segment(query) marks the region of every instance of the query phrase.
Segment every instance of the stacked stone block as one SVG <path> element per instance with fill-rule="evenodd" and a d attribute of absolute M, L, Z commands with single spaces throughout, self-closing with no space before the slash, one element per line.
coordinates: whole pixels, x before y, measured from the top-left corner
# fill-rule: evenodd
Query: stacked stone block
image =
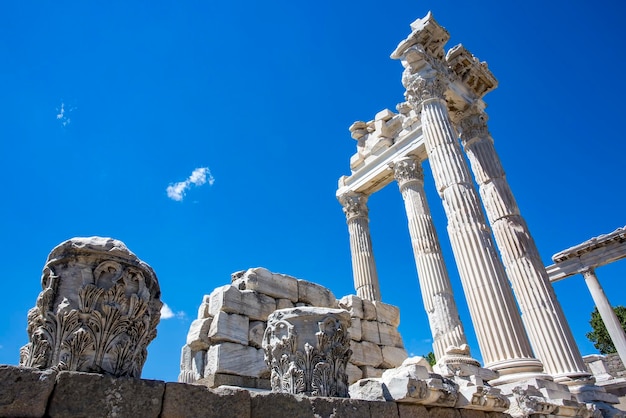
<path fill-rule="evenodd" d="M 355 296 L 347 296 L 338 301 L 330 290 L 317 284 L 282 274 L 273 273 L 264 268 L 254 268 L 232 274 L 231 284 L 216 288 L 210 295 L 205 295 L 198 311 L 198 318 L 191 323 L 186 342 L 182 349 L 179 382 L 204 384 L 210 387 L 229 385 L 269 389 L 269 373 L 261 346 L 268 316 L 277 309 L 307 306 L 347 309 L 351 314 L 352 325 L 350 329 L 352 356 L 348 369 L 349 384 L 365 377 L 380 377 L 385 369 L 399 366 L 407 356 L 397 327 L 399 323 L 399 309 L 391 305 L 363 300 Z"/>
<path fill-rule="evenodd" d="M 352 325 L 349 331 L 352 339 L 351 346 L 353 353 L 347 369 L 350 384 L 364 378 L 374 378 L 381 377 L 383 372 L 388 369 L 400 366 L 407 356 L 398 327 L 400 318 L 398 308 L 394 306 L 377 301 L 370 301 L 354 295 L 342 297 L 338 302 L 338 306 L 350 312 Z"/>

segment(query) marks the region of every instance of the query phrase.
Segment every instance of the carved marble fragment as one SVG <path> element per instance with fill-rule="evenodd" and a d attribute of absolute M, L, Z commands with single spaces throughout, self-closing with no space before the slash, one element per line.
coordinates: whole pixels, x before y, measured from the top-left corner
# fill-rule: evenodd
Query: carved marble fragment
<path fill-rule="evenodd" d="M 314 307 L 299 307 L 277 310 L 268 317 L 268 322 L 263 341 L 266 362 L 271 371 L 271 383 L 272 391 L 317 396 L 348 397 L 348 378 L 346 368 L 352 352 L 350 348 L 350 337 L 347 331 L 350 326 L 350 315 L 346 310 Z"/>
<path fill-rule="evenodd" d="M 71 239 L 55 247 L 48 257 L 42 276 L 42 290 L 37 299 L 36 306 L 28 312 L 28 329 L 29 341 L 20 351 L 20 365 L 37 368 L 101 373 L 117 376 L 140 377 L 142 368 L 147 356 L 147 345 L 155 338 L 162 305 L 157 277 L 150 266 L 137 258 L 122 242 L 109 238 L 92 237 Z"/>

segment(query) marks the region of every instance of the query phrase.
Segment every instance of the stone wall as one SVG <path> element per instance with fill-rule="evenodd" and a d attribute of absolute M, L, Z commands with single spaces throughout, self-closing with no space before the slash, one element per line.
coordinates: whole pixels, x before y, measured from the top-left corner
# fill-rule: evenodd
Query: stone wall
<path fill-rule="evenodd" d="M 312 418 L 338 417 L 347 418 L 415 418 L 428 417 L 471 418 L 506 418 L 507 414 L 438 407 L 429 408 L 421 405 L 388 402 L 377 402 L 339 398 L 317 398 L 267 392 L 251 392 L 244 389 L 229 387 L 213 389 L 198 385 L 129 378 L 121 378 L 78 372 L 58 372 L 11 366 L 0 365 L 0 417 L 45 417 L 58 418 L 91 417 L 199 418 L 203 417 L 272 418 L 278 416 Z"/>
<path fill-rule="evenodd" d="M 198 382 L 211 387 L 225 385 L 269 389 L 269 373 L 261 346 L 268 317 L 274 310 L 299 306 L 309 306 L 345 309 L 350 312 L 352 325 L 350 329 L 352 356 L 347 369 L 350 384 L 365 377 L 380 377 L 383 371 L 400 365 L 407 355 L 397 328 L 399 324 L 399 308 L 384 303 L 367 301 L 352 295 L 338 300 L 328 288 L 283 274 L 273 273 L 263 268 L 253 268 L 232 274 L 231 284 L 216 288 L 210 295 L 205 295 L 199 308 L 197 319 L 191 323 L 186 342 L 182 349 L 179 382 L 188 383 Z"/>

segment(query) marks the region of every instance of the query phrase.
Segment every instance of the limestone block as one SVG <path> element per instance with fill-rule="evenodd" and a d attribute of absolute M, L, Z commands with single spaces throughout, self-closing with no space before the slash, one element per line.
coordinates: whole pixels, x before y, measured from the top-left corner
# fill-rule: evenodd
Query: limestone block
<path fill-rule="evenodd" d="M 348 398 L 334 398 L 314 397 L 310 399 L 312 408 L 311 409 L 315 414 L 316 417 L 358 418 L 369 417 L 370 416 L 370 408 L 367 402 Z"/>
<path fill-rule="evenodd" d="M 378 329 L 380 337 L 380 343 L 385 346 L 391 346 L 400 348 L 404 348 L 403 342 L 401 336 L 399 332 L 395 326 L 382 323 L 378 323 Z"/>
<path fill-rule="evenodd" d="M 398 307 L 378 301 L 372 301 L 375 306 L 377 315 L 377 321 L 383 323 L 391 325 L 397 327 L 400 322 L 400 312 Z"/>
<path fill-rule="evenodd" d="M 361 323 L 361 329 L 362 333 L 361 336 L 361 340 L 370 342 L 379 345 L 381 344 L 381 340 L 379 332 L 379 325 L 377 321 L 362 320 Z"/>
<path fill-rule="evenodd" d="M 354 295 L 349 295 L 341 298 L 338 302 L 339 307 L 348 311 L 353 318 L 355 317 L 361 319 L 363 318 L 363 302 L 358 296 Z"/>
<path fill-rule="evenodd" d="M 365 366 L 361 366 L 361 369 L 363 373 L 363 378 L 380 378 L 385 370 L 386 369 L 375 368 L 377 367 Z"/>
<path fill-rule="evenodd" d="M 50 399 L 47 417 L 88 417 L 92 418 L 103 417 L 159 417 L 165 388 L 165 382 L 152 380 L 128 378 L 117 378 L 105 375 L 77 372 L 58 372 L 55 388 Z"/>
<path fill-rule="evenodd" d="M 352 340 L 357 341 L 361 341 L 362 339 L 362 332 L 361 319 L 357 317 L 351 317 L 351 325 L 349 329 L 350 336 Z"/>
<path fill-rule="evenodd" d="M 0 416 L 5 417 L 41 417 L 45 415 L 46 407 L 50 396 L 53 390 L 55 383 L 56 372 L 49 370 L 42 371 L 35 369 L 2 365 L 0 368 Z"/>
<path fill-rule="evenodd" d="M 250 416 L 257 418 L 276 418 L 277 416 L 288 417 L 314 418 L 315 416 L 311 404 L 311 398 L 303 395 L 294 395 L 286 393 L 272 392 L 251 392 L 251 411 Z"/>
<path fill-rule="evenodd" d="M 410 365 L 386 370 L 382 376 L 382 380 L 394 401 L 399 402 L 416 403 L 428 405 L 454 406 L 458 398 L 458 388 L 451 380 L 444 380 L 437 375 L 430 375 L 428 371 L 425 367 L 416 365 Z"/>
<path fill-rule="evenodd" d="M 229 314 L 225 312 L 220 312 L 212 319 L 208 335 L 212 345 L 221 342 L 232 342 L 248 346 L 249 320 L 247 316 L 236 314 Z"/>
<path fill-rule="evenodd" d="M 298 288 L 297 279 L 283 274 L 275 274 L 264 268 L 251 268 L 245 272 L 242 277 L 234 282 L 238 285 L 240 289 L 251 290 L 276 298 L 288 299 L 295 303 L 298 299 Z"/>
<path fill-rule="evenodd" d="M 303 280 L 297 280 L 298 290 L 298 302 L 303 302 L 315 307 L 338 308 L 337 300 L 330 290 L 318 284 Z"/>
<path fill-rule="evenodd" d="M 365 299 L 362 300 L 363 312 L 363 319 L 373 321 L 377 320 L 376 306 L 375 306 L 373 302 Z"/>
<path fill-rule="evenodd" d="M 254 377 L 217 373 L 217 374 L 208 375 L 208 376 L 197 381 L 195 384 L 204 386 L 212 388 L 216 388 L 223 385 L 230 386 L 234 386 L 244 388 L 256 388 L 256 382 L 258 379 Z"/>
<path fill-rule="evenodd" d="M 204 377 L 214 374 L 221 373 L 255 377 L 263 377 L 270 372 L 265 364 L 263 350 L 248 346 L 228 342 L 224 342 L 216 345 L 212 345 L 207 352 Z"/>
<path fill-rule="evenodd" d="M 398 403 L 398 412 L 400 418 L 430 418 L 431 416 L 427 408 L 421 405 L 404 403 Z M 485 418 L 484 416 L 479 418 Z M 471 416 L 467 418 L 472 418 Z"/>
<path fill-rule="evenodd" d="M 193 366 L 192 365 L 193 352 L 190 346 L 186 344 L 182 347 L 181 352 L 180 369 L 183 370 L 191 370 Z"/>
<path fill-rule="evenodd" d="M 242 314 L 243 312 L 241 291 L 237 288 L 231 285 L 226 285 L 214 289 L 209 296 L 209 316 L 215 317 L 220 311 L 231 313 Z"/>
<path fill-rule="evenodd" d="M 244 274 L 245 274 L 247 270 L 240 270 L 242 271 L 238 271 L 231 274 L 231 283 L 233 283 L 242 278 Z"/>
<path fill-rule="evenodd" d="M 383 382 L 378 378 L 364 378 L 350 385 L 349 390 L 350 398 L 371 401 L 383 401 L 392 400 Z"/>
<path fill-rule="evenodd" d="M 206 318 L 204 319 L 197 319 L 193 321 L 188 332 L 186 342 L 189 347 L 194 351 L 206 350 L 210 344 L 209 338 L 208 336 L 212 321 L 212 318 Z"/>
<path fill-rule="evenodd" d="M 351 384 L 363 378 L 363 373 L 361 369 L 355 365 L 349 362 L 346 367 L 346 373 L 348 376 L 348 384 Z"/>
<path fill-rule="evenodd" d="M 269 315 L 276 310 L 276 300 L 273 298 L 267 295 L 248 290 L 241 291 L 243 306 L 243 310 L 242 314 L 248 316 L 250 320 L 266 321 Z"/>
<path fill-rule="evenodd" d="M 383 346 L 381 352 L 382 350 L 383 362 L 381 367 L 386 368 L 392 368 L 399 367 L 402 363 L 408 356 L 406 350 L 403 348 L 394 347 L 390 346 Z"/>
<path fill-rule="evenodd" d="M 393 402 L 371 401 L 366 403 L 368 403 L 370 407 L 370 417 L 375 418 L 399 418 L 397 404 Z"/>
<path fill-rule="evenodd" d="M 242 389 L 230 388 L 221 388 L 217 390 L 212 390 L 206 387 L 197 385 L 186 385 L 178 383 L 166 383 L 161 418 L 189 418 L 204 417 L 219 418 L 228 416 L 233 417 L 250 417 L 250 395 L 248 391 Z"/>
<path fill-rule="evenodd" d="M 262 321 L 252 321 L 249 323 L 248 340 L 248 345 L 252 346 L 256 348 L 261 348 L 262 344 L 263 336 L 266 326 L 266 323 Z"/>
<path fill-rule="evenodd" d="M 210 295 L 209 314 L 212 316 L 216 316 L 218 312 L 234 313 L 247 316 L 252 320 L 266 320 L 268 315 L 276 309 L 276 301 L 272 297 L 249 290 L 240 290 L 232 285 L 227 285 L 215 289 Z"/>
<path fill-rule="evenodd" d="M 206 351 L 202 350 L 203 351 L 194 352 L 192 359 L 192 369 L 194 380 L 202 379 L 204 373 L 205 363 Z"/>
<path fill-rule="evenodd" d="M 350 362 L 357 366 L 369 366 L 376 367 L 383 363 L 382 352 L 379 346 L 370 342 L 363 341 L 359 342 L 351 341 L 350 346 L 352 353 L 353 351 Z"/>
<path fill-rule="evenodd" d="M 204 319 L 210 317 L 209 310 L 209 303 L 207 302 L 202 302 L 199 307 L 198 310 L 198 314 L 197 318 L 200 319 Z"/>
<path fill-rule="evenodd" d="M 291 300 L 287 299 L 276 299 L 276 307 L 277 311 L 279 309 L 293 308 L 295 306 L 293 302 Z"/>

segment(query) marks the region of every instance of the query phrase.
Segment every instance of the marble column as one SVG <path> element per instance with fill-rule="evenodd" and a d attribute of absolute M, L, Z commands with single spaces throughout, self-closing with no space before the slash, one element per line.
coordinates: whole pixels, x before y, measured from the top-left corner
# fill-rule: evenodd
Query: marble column
<path fill-rule="evenodd" d="M 428 315 L 431 331 L 435 356 L 437 360 L 443 359 L 452 361 L 461 352 L 465 352 L 465 362 L 471 360 L 465 334 L 454 299 L 451 285 L 436 231 L 427 201 L 423 185 L 424 177 L 421 162 L 417 157 L 409 156 L 394 161 L 392 168 L 404 201 L 408 220 L 408 224 L 424 307 Z M 450 347 L 456 353 L 449 359 L 444 359 L 446 352 Z M 474 360 L 476 366 L 480 364 Z"/>
<path fill-rule="evenodd" d="M 340 196 L 339 199 L 346 217 L 349 231 L 354 283 L 357 294 L 360 298 L 372 301 L 380 301 L 381 297 L 379 283 L 373 253 L 369 227 L 368 210 L 366 203 L 368 196 L 362 193 L 354 192 L 347 192 Z"/>
<path fill-rule="evenodd" d="M 479 199 L 466 162 L 450 120 L 444 94 L 448 82 L 439 72 L 425 76 L 419 73 L 412 73 L 411 64 L 403 62 L 406 66 L 403 83 L 407 89 L 407 96 L 412 107 L 420 113 L 425 144 L 437 189 L 441 197 L 448 222 L 448 232 L 480 347 L 485 366 L 501 373 L 496 385 L 533 377 L 548 378 L 542 372 L 542 363 L 534 357 L 501 262 L 496 253 L 494 244 L 480 206 Z"/>
<path fill-rule="evenodd" d="M 534 352 L 542 362 L 545 370 L 557 381 L 564 383 L 577 382 L 590 376 L 586 369 L 581 355 L 549 279 L 535 243 L 523 218 L 507 181 L 498 155 L 494 147 L 492 138 L 487 128 L 487 115 L 474 107 L 460 117 L 459 123 L 461 139 L 471 165 L 495 240 L 522 314 L 522 319 L 531 342 Z"/>
<path fill-rule="evenodd" d="M 626 364 L 626 336 L 621 324 L 610 303 L 603 289 L 600 284 L 593 268 L 589 268 L 582 271 L 583 276 L 598 310 L 614 345 L 623 363 Z"/>

